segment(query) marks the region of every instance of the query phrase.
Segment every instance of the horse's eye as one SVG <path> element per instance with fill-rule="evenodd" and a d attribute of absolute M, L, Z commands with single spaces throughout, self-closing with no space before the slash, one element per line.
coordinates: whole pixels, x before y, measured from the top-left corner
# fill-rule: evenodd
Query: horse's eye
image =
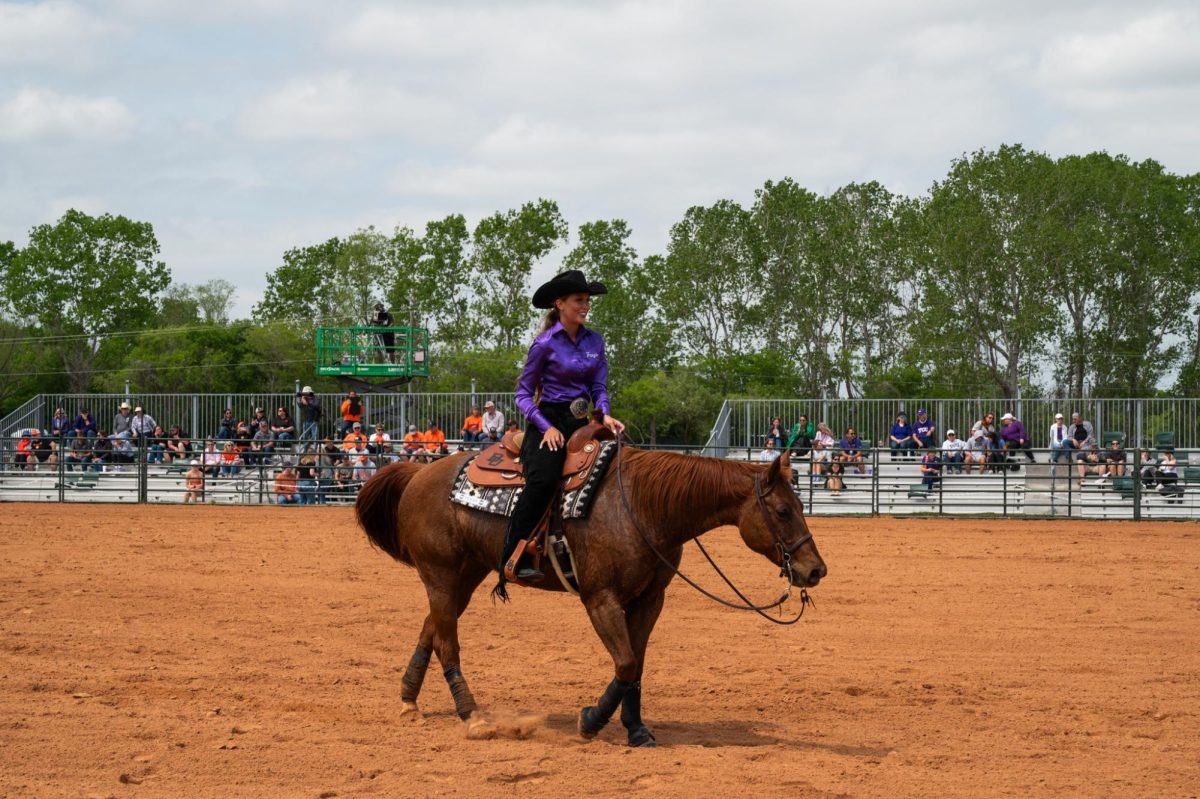
<path fill-rule="evenodd" d="M 786 519 L 790 514 L 790 509 L 786 506 L 782 506 L 776 509 L 777 515 L 782 519 Z"/>

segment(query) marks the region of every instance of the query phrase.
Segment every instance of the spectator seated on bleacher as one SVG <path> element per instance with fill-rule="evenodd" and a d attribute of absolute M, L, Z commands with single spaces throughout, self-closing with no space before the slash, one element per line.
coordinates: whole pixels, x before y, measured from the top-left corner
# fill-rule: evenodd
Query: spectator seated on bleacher
<path fill-rule="evenodd" d="M 166 433 L 160 426 L 156 426 L 151 436 L 148 440 L 150 442 L 147 457 L 147 464 L 162 464 L 165 462 L 166 446 Z"/>
<path fill-rule="evenodd" d="M 209 440 L 205 442 L 205 447 L 201 459 L 201 467 L 205 475 L 212 477 L 219 477 L 222 460 L 221 454 L 216 448 L 215 441 Z"/>
<path fill-rule="evenodd" d="M 838 450 L 835 460 L 849 466 L 853 465 L 859 474 L 864 473 L 863 442 L 852 426 L 847 428 L 844 435 L 837 443 Z"/>
<path fill-rule="evenodd" d="M 1071 424 L 1067 426 L 1071 433 L 1072 448 L 1077 451 L 1076 458 L 1081 460 L 1094 445 L 1098 446 L 1098 441 L 1095 436 L 1093 427 L 1091 422 L 1083 420 L 1079 412 L 1072 412 Z"/>
<path fill-rule="evenodd" d="M 1124 477 L 1126 470 L 1128 453 L 1122 447 L 1119 439 L 1114 438 L 1103 451 L 1104 469 L 1096 481 L 1096 484 L 1103 484 L 1107 478 Z"/>
<path fill-rule="evenodd" d="M 955 430 L 949 428 L 946 433 L 946 438 L 941 445 L 941 457 L 947 473 L 956 472 L 962 474 L 967 457 L 967 444 L 958 438 Z"/>
<path fill-rule="evenodd" d="M 82 431 L 87 438 L 92 439 L 97 438 L 98 435 L 97 424 L 89 409 L 85 407 L 80 410 L 73 423 L 72 429 L 78 432 Z"/>
<path fill-rule="evenodd" d="M 907 419 L 906 415 L 902 412 L 896 415 L 895 422 L 890 429 L 889 440 L 890 457 L 894 459 L 898 454 L 906 458 L 911 456 L 919 444 L 914 437 L 913 430 Z"/>
<path fill-rule="evenodd" d="M 95 440 L 92 447 L 91 466 L 95 472 L 102 472 L 106 466 L 111 462 L 112 446 L 112 442 L 104 429 L 97 429 Z"/>
<path fill-rule="evenodd" d="M 1173 449 L 1165 449 L 1159 456 L 1157 475 L 1158 489 L 1159 493 L 1168 498 L 1168 502 L 1181 502 L 1185 491 L 1178 483 L 1177 462 Z"/>
<path fill-rule="evenodd" d="M 1056 463 L 1064 457 L 1070 463 L 1071 453 L 1075 446 L 1071 428 L 1065 424 L 1063 414 L 1059 413 L 1055 415 L 1055 422 L 1050 426 L 1049 439 L 1051 451 L 1051 462 Z"/>
<path fill-rule="evenodd" d="M 1106 470 L 1103 455 L 1094 440 L 1077 460 L 1077 470 L 1079 478 L 1079 488 L 1083 488 L 1085 478 L 1089 474 L 1103 475 Z"/>
<path fill-rule="evenodd" d="M 231 477 L 240 473 L 243 465 L 243 461 L 237 448 L 236 444 L 232 441 L 226 441 L 220 454 L 221 463 L 220 466 L 220 474 L 224 477 Z"/>
<path fill-rule="evenodd" d="M 116 472 L 122 472 L 125 466 L 133 464 L 136 459 L 136 452 L 132 442 L 131 434 L 128 430 L 124 432 L 110 434 L 109 438 L 111 442 L 109 462 L 112 466 L 111 471 Z"/>
<path fill-rule="evenodd" d="M 806 415 L 801 414 L 798 421 L 793 427 L 785 446 L 795 455 L 803 457 L 808 456 L 811 451 L 816 432 L 815 428 Z"/>
<path fill-rule="evenodd" d="M 85 470 L 85 464 L 90 463 L 92 444 L 82 431 L 76 431 L 67 448 L 64 459 L 66 471 L 74 471 L 74 465 L 79 463 L 81 471 Z"/>
<path fill-rule="evenodd" d="M 348 453 L 352 451 L 356 452 L 360 449 L 365 450 L 367 445 L 367 438 L 362 432 L 362 426 L 360 422 L 353 422 L 351 431 L 344 437 L 342 444 L 343 451 Z"/>
<path fill-rule="evenodd" d="M 295 439 L 296 435 L 296 428 L 286 408 L 279 407 L 271 424 L 271 431 L 278 447 L 281 442 L 288 442 Z"/>
<path fill-rule="evenodd" d="M 472 406 L 469 414 L 464 420 L 460 435 L 463 442 L 461 449 L 471 449 L 469 445 L 480 442 L 484 440 L 483 427 L 483 418 L 477 406 Z"/>
<path fill-rule="evenodd" d="M 34 460 L 38 469 L 44 466 L 52 470 L 56 469 L 58 460 L 57 449 L 57 442 L 52 440 L 49 436 L 42 434 L 34 438 L 32 449 Z"/>
<path fill-rule="evenodd" d="M 234 415 L 232 408 L 226 408 L 218 424 L 217 431 L 215 437 L 218 440 L 225 440 L 232 439 L 236 430 L 237 421 Z"/>
<path fill-rule="evenodd" d="M 1139 468 L 1139 477 L 1144 488 L 1148 490 L 1154 489 L 1157 485 L 1158 463 L 1151 455 L 1148 451 L 1142 451 Z"/>
<path fill-rule="evenodd" d="M 825 480 L 824 487 L 829 490 L 832 496 L 839 496 L 844 488 L 844 464 L 836 459 L 829 464 L 829 470 Z"/>
<path fill-rule="evenodd" d="M 117 435 L 123 433 L 128 433 L 132 427 L 132 410 L 130 405 L 127 401 L 123 401 L 120 405 L 117 413 L 114 417 L 111 427 L 111 435 Z"/>
<path fill-rule="evenodd" d="M 50 429 L 50 434 L 57 439 L 64 440 L 68 435 L 73 434 L 72 420 L 67 416 L 63 408 L 57 408 L 51 420 Z"/>
<path fill-rule="evenodd" d="M 198 460 L 194 459 L 189 462 L 189 467 L 185 475 L 185 486 L 184 503 L 195 503 L 203 500 L 204 474 L 200 466 Z"/>
<path fill-rule="evenodd" d="M 297 484 L 301 505 L 318 504 L 318 488 L 316 459 L 313 455 L 309 454 L 300 458 L 297 468 Z"/>
<path fill-rule="evenodd" d="M 822 475 L 826 472 L 831 461 L 835 442 L 831 430 L 825 422 L 820 422 L 817 426 L 817 432 L 812 444 L 812 481 L 817 482 L 823 482 Z"/>
<path fill-rule="evenodd" d="M 402 440 L 402 452 L 401 461 L 418 462 L 423 460 L 424 446 L 424 439 L 423 435 L 415 424 L 410 424 L 407 431 Z"/>
<path fill-rule="evenodd" d="M 252 416 L 248 423 L 251 430 L 252 436 L 257 433 L 259 429 L 264 429 L 270 432 L 271 422 L 262 407 L 256 407 Z"/>
<path fill-rule="evenodd" d="M 367 447 L 368 451 L 375 459 L 377 463 L 387 463 L 396 460 L 393 450 L 390 435 L 386 432 L 383 424 L 377 423 L 374 431 L 368 440 Z"/>
<path fill-rule="evenodd" d="M 166 454 L 168 463 L 173 463 L 176 459 L 189 460 L 192 453 L 191 443 L 187 434 L 180 425 L 175 425 L 170 428 L 170 433 L 166 443 Z"/>
<path fill-rule="evenodd" d="M 440 428 L 436 420 L 430 420 L 429 425 L 424 434 L 425 450 L 426 459 L 432 460 L 448 454 L 448 450 L 444 433 Z"/>
<path fill-rule="evenodd" d="M 275 451 L 272 435 L 269 424 L 260 424 L 251 438 L 249 447 L 243 451 L 243 458 L 247 466 L 268 466 Z"/>
<path fill-rule="evenodd" d="M 292 466 L 287 466 L 280 471 L 274 482 L 274 491 L 277 504 L 284 505 L 291 505 L 300 504 L 300 496 L 298 490 L 298 473 Z"/>
<path fill-rule="evenodd" d="M 14 464 L 16 469 L 21 470 L 34 470 L 36 467 L 36 461 L 33 452 L 33 434 L 32 430 L 23 430 L 20 434 L 14 457 Z"/>
<path fill-rule="evenodd" d="M 1021 452 L 1025 455 L 1030 463 L 1036 462 L 1032 450 L 1032 445 L 1024 426 L 1022 422 L 1014 417 L 1011 413 L 1005 413 L 1001 418 L 1002 424 L 1000 434 L 1005 450 L 1010 453 Z M 1014 464 L 1013 469 L 1017 468 Z"/>
<path fill-rule="evenodd" d="M 786 431 L 783 425 L 781 417 L 774 417 L 766 433 L 766 439 L 774 442 L 774 448 L 777 453 L 782 449 L 785 444 Z"/>
<path fill-rule="evenodd" d="M 352 462 L 354 471 L 354 479 L 359 482 L 364 482 L 372 476 L 376 469 L 376 464 L 368 452 L 365 448 L 358 451 Z"/>
<path fill-rule="evenodd" d="M 926 450 L 920 462 L 920 471 L 922 475 L 922 482 L 927 490 L 932 490 L 941 479 L 942 465 L 939 454 L 936 450 Z"/>
<path fill-rule="evenodd" d="M 928 415 L 927 409 L 923 408 L 919 408 L 917 414 L 917 419 L 912 423 L 913 433 L 913 439 L 919 449 L 927 449 L 936 447 L 936 426 Z"/>
<path fill-rule="evenodd" d="M 139 447 L 144 446 L 147 441 L 154 436 L 154 432 L 158 425 L 154 418 L 145 412 L 141 405 L 134 408 L 133 416 L 131 420 L 130 432 L 133 439 Z"/>
<path fill-rule="evenodd" d="M 766 437 L 765 446 L 758 455 L 758 463 L 769 463 L 779 457 L 780 450 L 776 446 L 776 439 L 771 437 Z"/>
<path fill-rule="evenodd" d="M 482 418 L 482 430 L 485 441 L 492 443 L 499 441 L 503 437 L 505 430 L 505 418 L 503 414 L 497 411 L 494 401 L 487 400 Z"/>

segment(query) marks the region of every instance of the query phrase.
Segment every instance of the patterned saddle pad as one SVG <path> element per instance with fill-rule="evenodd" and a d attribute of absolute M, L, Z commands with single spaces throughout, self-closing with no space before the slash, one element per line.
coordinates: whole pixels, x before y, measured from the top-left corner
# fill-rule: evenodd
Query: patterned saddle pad
<path fill-rule="evenodd" d="M 523 490 L 523 486 L 481 487 L 471 482 L 467 476 L 468 465 L 475 459 L 471 458 L 464 462 L 456 477 L 450 496 L 452 502 L 468 507 L 506 517 L 511 515 L 517 500 Z M 585 518 L 589 512 L 599 485 L 616 451 L 616 441 L 603 441 L 591 471 L 579 489 L 561 494 L 561 514 L 563 519 Z"/>

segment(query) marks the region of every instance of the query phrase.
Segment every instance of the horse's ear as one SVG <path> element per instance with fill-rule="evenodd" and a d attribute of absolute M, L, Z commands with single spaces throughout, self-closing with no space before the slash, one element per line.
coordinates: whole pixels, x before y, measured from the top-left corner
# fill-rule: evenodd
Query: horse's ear
<path fill-rule="evenodd" d="M 781 479 L 790 479 L 790 463 L 788 459 L 788 453 L 784 452 L 776 458 L 772 460 L 767 470 L 764 481 L 767 485 L 771 485 Z"/>

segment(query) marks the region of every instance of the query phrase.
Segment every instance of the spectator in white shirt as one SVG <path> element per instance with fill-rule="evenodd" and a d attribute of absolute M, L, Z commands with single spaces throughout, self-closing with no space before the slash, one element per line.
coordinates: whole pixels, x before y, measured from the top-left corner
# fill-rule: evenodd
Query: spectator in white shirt
<path fill-rule="evenodd" d="M 967 444 L 958 438 L 955 430 L 949 428 L 946 433 L 946 438 L 942 443 L 942 461 L 945 467 L 946 473 L 954 472 L 963 473 L 963 465 L 967 456 Z"/>
<path fill-rule="evenodd" d="M 776 447 L 776 440 L 769 436 L 766 440 L 766 447 L 758 454 L 758 461 L 761 463 L 769 463 L 779 457 L 779 451 Z"/>
<path fill-rule="evenodd" d="M 1055 422 L 1051 425 L 1049 437 L 1051 450 L 1051 462 L 1056 463 L 1061 459 L 1065 458 L 1069 464 L 1071 458 L 1071 451 L 1075 446 L 1075 441 L 1072 436 L 1073 430 L 1064 423 L 1064 415 L 1058 412 L 1055 416 Z"/>
<path fill-rule="evenodd" d="M 505 419 L 503 414 L 497 411 L 494 401 L 488 400 L 485 404 L 485 409 L 482 419 L 482 434 L 485 440 L 489 442 L 497 442 L 503 437 L 505 430 Z"/>

